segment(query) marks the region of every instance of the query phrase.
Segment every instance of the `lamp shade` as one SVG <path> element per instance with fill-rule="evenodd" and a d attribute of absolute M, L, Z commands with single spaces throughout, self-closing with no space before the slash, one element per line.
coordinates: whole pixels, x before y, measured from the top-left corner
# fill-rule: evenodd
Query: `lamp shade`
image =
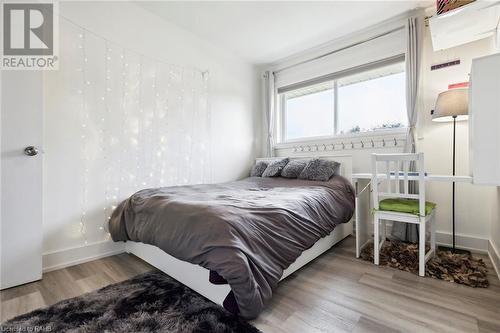
<path fill-rule="evenodd" d="M 468 117 L 468 88 L 462 88 L 460 89 L 453 89 L 445 91 L 439 94 L 436 103 L 434 112 L 432 114 L 432 120 L 440 122 L 451 121 L 455 118 L 457 121 L 462 120 L 466 120 Z"/>

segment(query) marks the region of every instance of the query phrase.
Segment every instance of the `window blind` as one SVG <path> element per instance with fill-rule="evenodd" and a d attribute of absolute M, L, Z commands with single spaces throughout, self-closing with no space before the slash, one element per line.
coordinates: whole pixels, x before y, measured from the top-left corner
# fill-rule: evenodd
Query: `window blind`
<path fill-rule="evenodd" d="M 359 72 L 368 70 L 388 64 L 400 62 L 404 60 L 405 48 L 405 36 L 403 27 L 388 34 L 342 50 L 321 58 L 297 65 L 275 73 L 275 83 L 278 93 L 281 93 L 332 80 Z"/>

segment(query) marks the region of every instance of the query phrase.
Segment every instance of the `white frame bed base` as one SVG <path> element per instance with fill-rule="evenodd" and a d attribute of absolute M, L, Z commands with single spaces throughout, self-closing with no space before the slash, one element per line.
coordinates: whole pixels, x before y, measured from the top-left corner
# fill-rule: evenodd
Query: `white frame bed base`
<path fill-rule="evenodd" d="M 222 285 L 216 285 L 209 282 L 209 270 L 197 265 L 177 259 L 155 246 L 137 242 L 127 241 L 125 244 L 126 252 L 131 253 L 172 277 L 188 287 L 214 302 L 221 305 L 231 289 L 228 284 Z M 329 249 L 337 243 L 353 233 L 353 219 L 347 223 L 338 225 L 331 234 L 319 240 L 310 248 L 302 253 L 284 272 L 281 280 L 293 273 Z M 352 157 L 348 155 L 341 155 L 333 156 L 314 156 L 341 162 L 341 167 L 340 174 L 352 182 Z M 277 159 L 276 158 L 258 158 L 257 161 Z M 290 159 L 309 158 L 313 156 L 301 156 L 303 157 L 293 157 Z"/>

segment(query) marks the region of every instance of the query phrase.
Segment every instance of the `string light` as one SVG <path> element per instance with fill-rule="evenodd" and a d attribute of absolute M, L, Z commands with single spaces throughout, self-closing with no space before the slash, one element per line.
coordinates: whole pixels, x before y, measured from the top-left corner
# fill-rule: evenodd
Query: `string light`
<path fill-rule="evenodd" d="M 204 71 L 206 72 L 202 72 L 203 88 L 203 96 L 200 101 L 204 101 L 206 129 L 208 147 L 211 147 L 211 143 L 212 137 L 211 139 L 212 130 L 211 126 L 212 122 L 209 96 L 209 71 Z M 208 164 L 209 168 L 205 167 L 203 169 L 207 173 L 203 175 L 207 182 L 211 183 L 213 179 L 212 158 L 211 149 L 205 149 L 208 162 L 204 162 L 206 166 Z"/>
<path fill-rule="evenodd" d="M 107 124 L 106 119 L 109 113 L 111 112 L 109 104 L 109 86 L 111 78 L 110 73 L 109 62 L 111 59 L 109 42 L 105 39 L 105 51 L 104 70 L 105 74 L 104 87 L 104 94 L 102 98 L 104 104 L 102 109 L 101 126 L 100 132 L 101 134 L 100 146 L 103 157 L 103 162 L 105 169 L 104 176 L 105 186 L 103 212 L 103 224 L 106 224 L 109 220 L 112 212 L 109 208 L 110 202 L 110 198 L 109 194 L 111 185 L 110 184 L 112 176 L 111 171 L 111 160 L 108 155 L 107 142 L 105 139 L 107 133 L 105 129 Z M 103 230 L 105 229 L 102 225 L 99 230 Z"/>
<path fill-rule="evenodd" d="M 161 105 L 161 101 L 160 97 L 159 88 L 160 83 L 158 79 L 159 65 L 155 64 L 153 72 L 153 82 L 152 86 L 153 90 L 153 102 L 152 125 L 150 131 L 150 143 L 155 149 L 150 151 L 150 160 L 151 170 L 149 174 L 150 180 L 150 184 L 157 187 L 161 185 L 160 178 L 158 177 L 159 173 L 156 167 L 161 164 L 161 158 L 162 160 L 161 152 L 159 155 L 158 147 L 162 145 L 159 139 L 161 131 L 160 132 L 161 124 L 161 120 L 159 116 Z"/>
<path fill-rule="evenodd" d="M 87 88 L 88 84 L 87 75 L 87 65 L 86 42 L 86 36 L 84 31 L 83 33 L 79 34 L 80 42 L 82 53 L 82 88 L 77 92 L 82 96 L 80 115 L 82 123 L 81 143 L 82 155 L 81 153 L 82 161 L 82 185 L 83 191 L 81 201 L 81 213 L 79 225 L 79 230 L 84 243 L 86 245 L 88 244 L 86 224 L 87 216 L 86 210 L 88 203 L 88 187 L 89 178 L 88 155 L 88 147 L 86 139 L 87 135 L 87 124 L 89 120 L 87 101 Z"/>
<path fill-rule="evenodd" d="M 137 137 L 134 143 L 137 142 L 135 150 L 136 152 L 136 164 L 137 174 L 140 175 L 140 179 L 143 179 L 143 171 L 145 171 L 141 169 L 141 160 L 140 153 L 146 150 L 140 149 L 140 143 L 144 144 L 144 143 L 143 122 L 144 117 L 142 115 L 138 117 L 138 128 Z M 139 64 L 138 79 L 138 84 L 137 105 L 140 113 L 143 114 L 143 63 L 144 59 L 143 56 L 140 56 Z M 145 183 L 143 181 L 139 181 L 139 176 L 136 180 L 136 184 L 135 189 L 138 190 L 140 186 L 145 186 Z"/>
<path fill-rule="evenodd" d="M 89 230 L 92 226 L 109 237 L 105 227 L 119 200 L 137 190 L 149 186 L 175 185 L 196 182 L 200 179 L 206 182 L 212 181 L 205 178 L 209 149 L 204 149 L 209 141 L 209 131 L 204 130 L 209 124 L 208 93 L 207 76 L 195 70 L 163 63 L 118 46 L 99 36 L 104 42 L 104 52 L 103 56 L 104 72 L 97 75 L 93 72 L 97 54 L 91 53 L 87 39 L 88 31 L 83 29 L 76 46 L 81 54 L 81 65 L 75 70 L 81 78 L 76 94 L 81 101 L 80 118 L 81 195 L 79 229 L 84 245 L 89 243 Z M 90 194 L 90 189 L 101 185 L 105 201 L 99 204 L 101 211 L 91 212 L 89 201 L 96 202 Z M 97 184 L 90 176 L 91 155 L 93 161 L 102 161 L 104 184 Z M 96 152 L 92 150 L 94 137 L 98 146 Z"/>
<path fill-rule="evenodd" d="M 115 192 L 117 196 L 121 198 L 121 190 L 124 185 L 125 178 L 123 174 L 122 161 L 122 155 L 126 157 L 128 152 L 127 147 L 125 141 L 127 130 L 126 121 L 128 118 L 128 111 L 126 107 L 126 98 L 127 94 L 126 90 L 127 82 L 126 83 L 127 76 L 126 67 L 125 50 L 123 50 L 120 56 L 121 62 L 121 91 L 122 89 L 121 102 L 122 117 L 121 126 L 121 139 L 120 139 L 122 150 L 118 157 L 118 165 L 119 185 Z"/>

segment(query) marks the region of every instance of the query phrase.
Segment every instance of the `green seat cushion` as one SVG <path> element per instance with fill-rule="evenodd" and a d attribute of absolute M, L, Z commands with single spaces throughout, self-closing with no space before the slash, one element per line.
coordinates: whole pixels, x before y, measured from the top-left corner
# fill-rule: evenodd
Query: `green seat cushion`
<path fill-rule="evenodd" d="M 395 198 L 389 198 L 380 201 L 379 206 L 379 210 L 384 211 L 391 211 L 396 212 L 413 214 L 419 216 L 419 200 L 415 199 Z M 435 208 L 436 204 L 431 202 L 426 201 L 425 206 L 425 216 L 429 215 L 432 211 Z"/>

